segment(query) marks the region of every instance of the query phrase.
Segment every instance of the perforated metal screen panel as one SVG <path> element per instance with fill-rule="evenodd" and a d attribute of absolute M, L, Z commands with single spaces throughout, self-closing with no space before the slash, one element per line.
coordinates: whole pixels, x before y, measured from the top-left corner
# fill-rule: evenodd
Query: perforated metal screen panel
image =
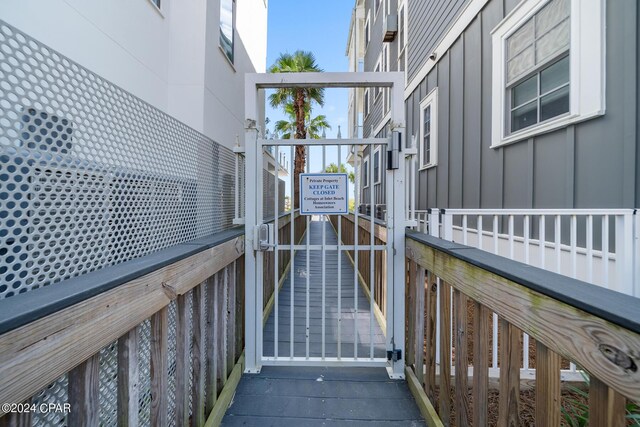
<path fill-rule="evenodd" d="M 224 147 L 8 25 L 0 20 L 0 299 L 148 254 L 155 251 L 225 229 L 231 225 L 234 212 L 234 154 Z"/>

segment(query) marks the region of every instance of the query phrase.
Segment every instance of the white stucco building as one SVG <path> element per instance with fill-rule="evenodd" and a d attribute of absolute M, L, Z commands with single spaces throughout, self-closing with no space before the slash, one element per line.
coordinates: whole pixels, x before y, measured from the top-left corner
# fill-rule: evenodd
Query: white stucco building
<path fill-rule="evenodd" d="M 264 72 L 266 67 L 267 0 L 181 0 L 114 0 L 106 2 L 95 0 L 5 0 L 0 3 L 0 18 L 80 64 L 227 147 L 233 147 L 237 135 L 243 134 L 243 112 L 244 72 Z"/>

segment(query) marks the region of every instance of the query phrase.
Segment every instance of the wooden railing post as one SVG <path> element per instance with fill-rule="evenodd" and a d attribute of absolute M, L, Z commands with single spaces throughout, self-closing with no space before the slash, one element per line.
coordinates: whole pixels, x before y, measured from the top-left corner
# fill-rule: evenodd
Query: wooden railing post
<path fill-rule="evenodd" d="M 205 334 L 207 338 L 206 342 L 207 344 L 205 352 L 206 361 L 205 400 L 205 413 L 209 415 L 215 404 L 217 396 L 215 361 L 216 354 L 215 337 L 215 301 L 216 284 L 213 276 L 206 280 L 206 291 L 208 298 L 206 308 L 206 313 Z"/>
<path fill-rule="evenodd" d="M 32 427 L 32 412 L 14 412 L 12 413 L 8 413 L 0 416 L 0 427 Z M 32 402 L 32 399 L 29 399 L 23 403 L 31 406 Z"/>
<path fill-rule="evenodd" d="M 465 426 L 469 425 L 468 411 L 469 407 L 468 384 L 468 366 L 467 335 L 467 297 L 458 290 L 454 290 L 455 312 L 455 388 L 455 398 L 457 425 L 461 426 Z"/>
<path fill-rule="evenodd" d="M 500 317 L 501 338 L 500 349 L 500 385 L 499 406 L 498 427 L 510 427 L 519 425 L 519 395 L 520 373 L 520 353 L 521 331 L 517 328 Z"/>
<path fill-rule="evenodd" d="M 99 425 L 99 410 L 100 406 L 99 397 L 99 354 L 95 354 L 75 368 L 69 372 L 68 383 L 69 402 L 71 406 L 71 410 L 69 414 L 69 425 L 86 426 L 91 427 Z"/>
<path fill-rule="evenodd" d="M 595 377 L 591 377 L 589 389 L 589 422 L 591 426 L 609 426 L 616 427 L 625 425 L 625 411 L 626 399 L 614 390 L 610 388 L 604 383 Z"/>
<path fill-rule="evenodd" d="M 192 290 L 192 303 L 193 307 L 192 316 L 192 338 L 193 342 L 192 357 L 192 387 L 191 391 L 192 411 L 192 425 L 198 427 L 203 426 L 206 420 L 204 407 L 205 405 L 205 380 L 204 335 L 203 331 L 204 327 L 204 289 L 205 283 L 201 283 Z"/>
<path fill-rule="evenodd" d="M 475 303 L 473 328 L 474 332 L 473 365 L 473 426 L 484 426 L 488 425 L 488 389 L 489 343 L 489 318 L 490 312 L 486 307 L 478 303 Z"/>
<path fill-rule="evenodd" d="M 560 425 L 561 405 L 560 371 L 561 365 L 561 359 L 559 355 L 549 349 L 537 340 L 536 345 L 536 394 L 535 398 L 536 406 L 536 425 L 543 427 L 550 427 Z"/>
<path fill-rule="evenodd" d="M 406 303 L 406 313 L 408 313 L 408 329 L 406 339 L 406 360 L 407 366 L 413 365 L 415 361 L 415 325 L 416 319 L 415 312 L 415 308 L 416 264 L 413 260 L 409 260 L 407 265 L 408 271 L 408 277 L 405 295 Z"/>
<path fill-rule="evenodd" d="M 451 288 L 448 283 L 441 281 L 440 284 L 440 347 L 439 406 L 439 414 L 445 426 L 451 425 L 450 416 L 450 403 L 451 367 Z"/>
<path fill-rule="evenodd" d="M 178 295 L 176 302 L 176 351 L 175 398 L 176 400 L 175 421 L 177 425 L 187 425 L 189 418 L 189 381 L 190 377 L 189 368 L 190 337 L 189 330 L 189 306 L 188 302 L 191 295 L 189 294 Z"/>
<path fill-rule="evenodd" d="M 424 353 L 425 299 L 425 269 L 413 263 L 417 269 L 415 276 L 415 350 L 414 362 L 415 366 L 415 373 L 422 386 L 424 382 Z"/>
<path fill-rule="evenodd" d="M 429 399 L 433 402 L 435 401 L 436 379 L 436 325 L 437 291 L 437 284 L 435 276 L 428 271 L 427 276 L 426 303 L 425 301 L 426 311 L 425 327 L 426 337 L 426 352 L 425 357 L 426 374 L 424 380 L 424 389 Z"/>
<path fill-rule="evenodd" d="M 216 391 L 219 395 L 226 381 L 226 349 L 225 345 L 226 317 L 225 286 L 226 288 L 226 275 L 224 269 L 215 274 L 215 327 L 215 360 L 216 382 Z"/>
<path fill-rule="evenodd" d="M 139 331 L 137 326 L 118 339 L 118 364 L 117 425 L 125 427 L 136 427 L 138 424 L 139 408 L 139 378 L 138 355 Z"/>
<path fill-rule="evenodd" d="M 168 425 L 168 415 L 167 370 L 168 364 L 167 360 L 168 356 L 168 307 L 166 306 L 151 316 L 151 335 L 150 342 L 151 346 L 150 361 L 151 383 L 151 426 L 164 427 Z"/>

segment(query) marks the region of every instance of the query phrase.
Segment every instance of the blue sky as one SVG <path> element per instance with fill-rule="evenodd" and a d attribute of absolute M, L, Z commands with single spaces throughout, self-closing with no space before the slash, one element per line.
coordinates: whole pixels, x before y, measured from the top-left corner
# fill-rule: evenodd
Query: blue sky
<path fill-rule="evenodd" d="M 326 71 L 348 71 L 348 59 L 345 54 L 350 20 L 354 2 L 350 0 L 269 0 L 268 9 L 267 67 L 271 66 L 281 53 L 302 50 L 313 52 L 320 67 Z M 332 129 L 326 131 L 328 138 L 335 138 L 340 125 L 343 138 L 347 136 L 348 89 L 326 89 L 324 107 L 315 107 L 312 115 L 325 114 Z M 314 149 L 311 153 L 311 171 L 316 172 L 322 168 L 321 149 Z M 271 120 L 270 131 L 274 122 L 285 117 L 280 111 L 271 109 L 267 103 L 266 116 Z M 337 162 L 337 154 L 335 149 L 327 151 L 327 163 Z M 343 150 L 342 161 L 346 160 L 346 151 Z M 289 156 L 289 150 L 285 149 L 286 155 Z"/>

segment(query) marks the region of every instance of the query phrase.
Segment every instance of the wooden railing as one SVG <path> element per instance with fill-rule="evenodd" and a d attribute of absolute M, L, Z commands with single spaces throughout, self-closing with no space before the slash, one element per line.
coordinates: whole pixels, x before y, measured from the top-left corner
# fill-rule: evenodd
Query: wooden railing
<path fill-rule="evenodd" d="M 591 426 L 625 426 L 625 401 L 640 402 L 640 300 L 461 245 L 409 231 L 406 244 L 407 264 L 407 371 L 410 381 L 424 396 L 422 411 L 435 425 L 482 426 L 496 424 L 500 426 L 520 425 L 521 408 L 521 343 L 523 331 L 535 340 L 536 357 L 535 404 L 535 426 L 557 426 L 561 424 L 561 362 L 571 361 L 588 373 L 588 409 L 585 413 Z M 498 313 L 500 329 L 498 350 L 499 358 L 498 404 L 491 407 L 489 376 L 491 339 L 489 325 L 491 313 Z M 436 364 L 436 340 L 439 340 L 440 364 Z M 436 315 L 439 304 L 439 331 Z M 497 411 L 497 420 L 489 419 Z"/>
<path fill-rule="evenodd" d="M 267 308 L 275 287 L 275 276 L 274 272 L 275 264 L 273 251 L 266 251 L 263 258 L 264 272 L 263 281 L 264 285 L 263 290 L 263 294 L 264 308 Z M 278 244 L 291 244 L 291 214 L 282 214 L 278 220 Z M 297 209 L 294 215 L 294 244 L 300 241 L 306 229 L 306 218 L 300 215 Z M 283 274 L 288 267 L 290 260 L 290 251 L 279 251 L 278 260 L 279 277 L 282 279 L 284 276 Z"/>
<path fill-rule="evenodd" d="M 358 270 L 362 283 L 368 291 L 368 298 L 371 293 L 370 289 L 372 281 L 374 288 L 374 300 L 382 316 L 386 316 L 386 251 L 375 251 L 374 258 L 375 267 L 373 281 L 371 279 L 370 251 L 359 251 L 358 262 Z M 342 243 L 346 245 L 353 245 L 355 237 L 355 218 L 353 214 L 342 215 L 342 220 L 338 221 L 338 216 L 329 216 L 330 220 L 336 232 L 341 222 L 341 230 Z M 358 244 L 366 246 L 370 244 L 371 240 L 371 224 L 368 219 L 358 216 Z M 374 222 L 374 245 L 382 245 L 386 244 L 386 227 Z M 354 251 L 347 251 L 353 263 L 354 259 Z"/>
<path fill-rule="evenodd" d="M 150 413 L 145 414 L 151 425 L 204 425 L 241 355 L 244 344 L 244 234 L 239 229 L 168 249 L 144 258 L 111 267 L 52 286 L 0 301 L 0 403 L 39 403 L 31 397 L 66 375 L 68 382 L 67 401 L 58 403 L 71 405 L 66 417 L 67 425 L 98 425 L 102 392 L 99 377 L 100 351 L 117 342 L 117 418 L 117 425 L 137 425 L 142 410 L 139 405 L 143 395 L 151 394 Z M 4 406 L 0 412 L 0 425 L 32 425 L 31 413 L 6 413 Z M 141 326 L 145 321 L 150 328 L 148 371 L 140 368 Z M 278 220 L 280 242 L 288 243 L 291 236 L 290 215 Z M 265 301 L 269 300 L 274 288 L 273 275 L 265 274 Z M 296 214 L 294 239 L 298 241 L 304 232 L 304 221 Z M 282 274 L 288 263 L 288 254 L 282 253 L 278 265 Z M 273 271 L 273 263 L 266 259 L 266 270 Z M 149 382 L 150 390 L 141 390 L 141 384 Z M 143 379 L 144 372 L 151 376 Z"/>

